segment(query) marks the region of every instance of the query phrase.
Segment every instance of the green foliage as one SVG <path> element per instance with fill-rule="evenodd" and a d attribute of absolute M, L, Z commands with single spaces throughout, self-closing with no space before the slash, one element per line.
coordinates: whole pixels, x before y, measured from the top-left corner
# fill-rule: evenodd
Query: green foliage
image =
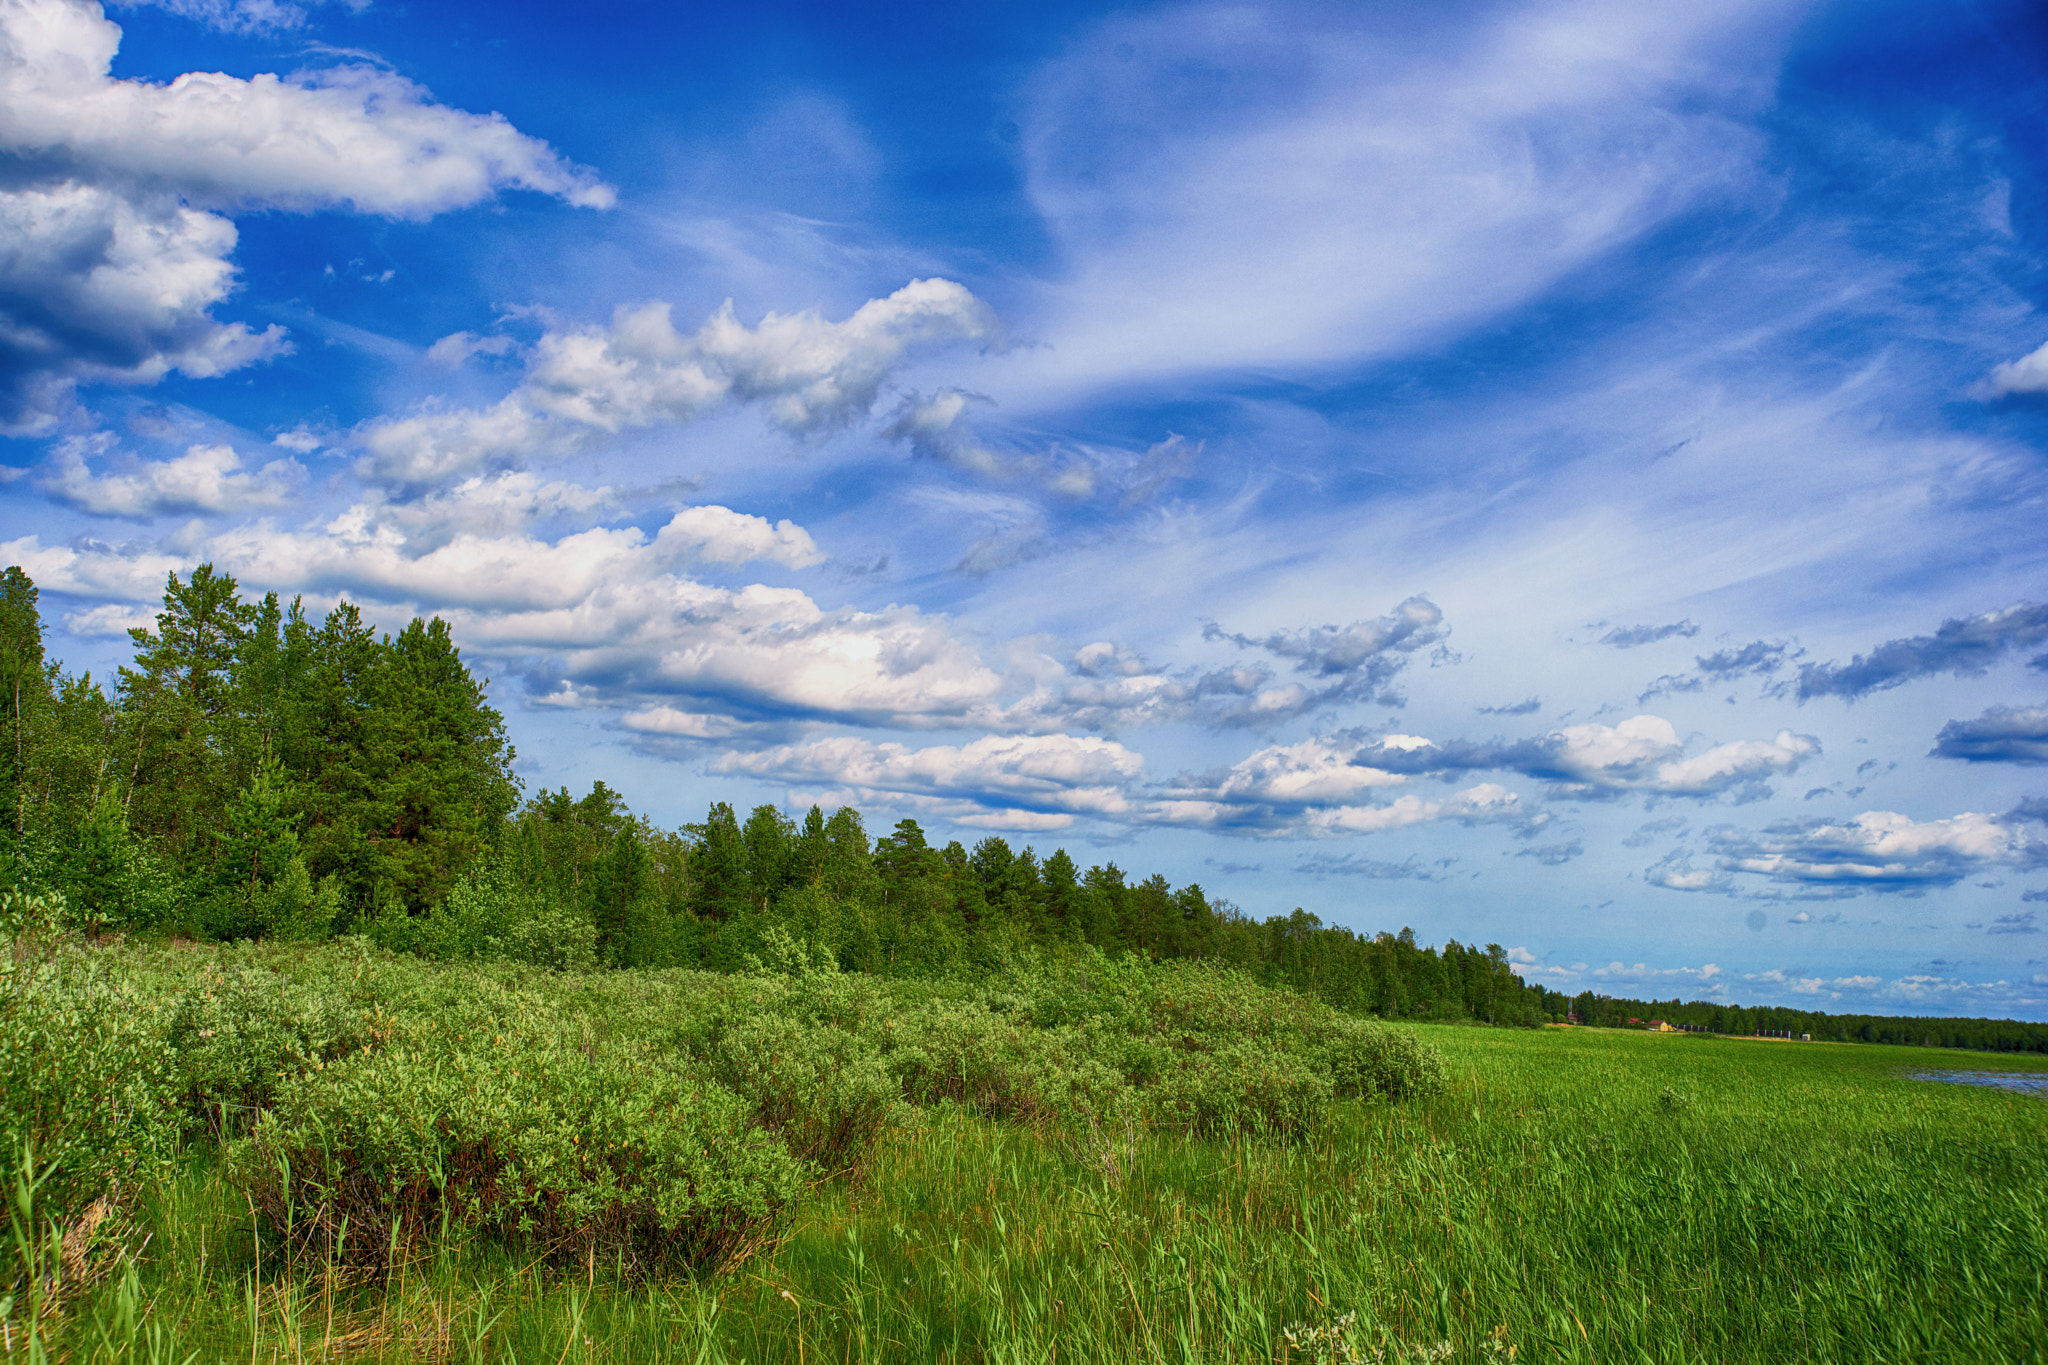
<path fill-rule="evenodd" d="M 1216 1138 L 1262 1134 L 1302 1141 L 1328 1122 L 1338 1088 L 1332 1043 L 1378 1029 L 1211 964 L 1114 961 L 1089 952 L 1061 964 L 1026 963 L 983 985 L 843 973 L 829 953 L 770 930 L 762 942 L 767 961 L 738 976 L 685 971 L 564 973 L 503 960 L 506 936 L 540 912 L 502 871 L 485 864 L 462 882 L 439 914 L 403 920 L 451 961 L 388 956 L 360 939 L 311 948 L 264 940 L 216 949 L 77 949 L 64 934 L 55 901 L 7 898 L 23 945 L 7 998 L 10 1139 L 30 1141 L 59 1171 L 47 1185 L 65 1208 L 114 1186 L 133 1190 L 178 1139 L 228 1138 L 232 1180 L 273 1229 L 318 1255 L 375 1266 L 444 1226 L 462 1226 L 553 1256 L 604 1256 L 616 1264 L 717 1268 L 770 1244 L 808 1181 L 867 1168 L 890 1132 L 930 1108 L 966 1109 L 1053 1134 L 1098 1133 L 1103 1123 Z"/>
<path fill-rule="evenodd" d="M 382 1045 L 394 1035 L 396 1020 L 374 987 L 362 989 L 360 971 L 350 979 L 337 974 L 316 983 L 271 970 L 261 959 L 246 951 L 225 951 L 208 959 L 194 975 L 165 971 L 156 979 L 170 1002 L 165 1011 L 167 1044 L 175 1061 L 174 1101 L 187 1131 L 245 1132 L 274 1101 L 283 1079 L 315 1071 L 336 1060 Z M 353 980 L 358 989 L 337 989 L 344 980 Z"/>
<path fill-rule="evenodd" d="M 248 1141 L 234 1149 L 232 1172 L 273 1225 L 327 1257 L 376 1266 L 450 1219 L 534 1246 L 553 1256 L 596 1256 L 647 1270 L 674 1264 L 713 1270 L 745 1258 L 768 1240 L 778 1217 L 801 1193 L 806 1166 L 770 1136 L 753 1128 L 748 1103 L 713 1081 L 634 1046 L 614 1043 L 597 1050 L 577 1026 L 548 1020 L 537 1010 L 493 1021 L 493 1031 L 418 1039 L 353 1055 L 286 1079 Z"/>
<path fill-rule="evenodd" d="M 101 955 L 78 949 L 62 932 L 63 907 L 59 899 L 0 891 L 0 1054 L 0 1190 L 35 1184 L 35 1202 L 25 1225 L 39 1228 L 45 1219 L 68 1221 L 96 1199 L 129 1200 L 160 1173 L 175 1141 L 175 1118 L 170 1109 L 171 1064 L 162 1045 L 159 1001 L 135 989 L 124 973 Z"/>
<path fill-rule="evenodd" d="M 626 1257 L 542 1257 L 535 1236 L 484 1236 L 457 1217 L 400 1243 L 396 1273 L 372 1281 L 281 1245 L 219 1163 L 199 1154 L 141 1212 L 150 1249 L 125 1300 L 121 1278 L 77 1299 L 50 1328 L 51 1349 L 84 1360 L 370 1359 L 391 1361 L 780 1362 L 855 1360 L 1305 1361 L 1316 1358 L 1390 1362 L 1775 1365 L 1789 1361 L 2031 1362 L 2048 1336 L 2048 1302 L 2036 1291 L 2048 1241 L 2039 1192 L 2048 1181 L 2038 1098 L 1909 1080 L 1925 1054 L 1887 1047 L 1787 1047 L 1594 1030 L 1500 1030 L 1419 1025 L 1418 1038 L 1445 1054 L 1456 1084 L 1402 1104 L 1335 1102 L 1328 1123 L 1294 1141 L 1127 1128 L 1109 1112 L 1092 1131 L 991 1119 L 957 1104 L 917 1107 L 882 1133 L 860 1178 L 815 1183 L 738 1274 L 640 1276 Z M 853 1032 L 864 1009 L 980 997 L 962 983 L 802 979 L 801 965 L 753 978 L 617 971 L 577 978 L 258 946 L 237 953 L 287 976 L 363 982 L 415 1011 L 461 1010 L 464 998 L 539 988 L 569 1021 L 591 1020 L 593 1048 L 625 1035 L 672 1048 L 699 1004 L 778 990 L 791 1011 Z M 1048 992 L 1011 983 L 981 1002 L 1003 1019 L 1043 1005 Z M 1667 1087 L 1695 1098 L 1684 1122 L 1645 1102 Z M 2039 1071 L 2039 1059 L 1986 1058 L 1979 1065 Z M 1094 977 L 1067 987 L 1083 1006 L 1100 992 Z M 194 954 L 163 955 L 190 973 Z"/>
<path fill-rule="evenodd" d="M 548 901 L 542 893 L 521 884 L 505 861 L 494 859 L 474 864 L 452 888 L 439 906 L 423 914 L 409 915 L 394 905 L 372 925 L 372 937 L 384 947 L 439 960 L 479 959 L 514 962 L 561 971 L 584 971 L 596 966 L 597 933 L 586 917 Z"/>

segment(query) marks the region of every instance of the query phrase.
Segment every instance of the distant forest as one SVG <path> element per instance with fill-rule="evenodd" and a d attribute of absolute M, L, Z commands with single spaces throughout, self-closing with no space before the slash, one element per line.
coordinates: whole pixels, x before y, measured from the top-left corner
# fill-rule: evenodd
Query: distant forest
<path fill-rule="evenodd" d="M 1082 869 L 1062 848 L 1045 857 L 995 836 L 934 848 L 913 819 L 873 838 L 853 808 L 792 818 L 771 804 L 741 815 L 721 801 L 697 824 L 659 830 L 601 781 L 580 798 L 563 789 L 523 795 L 505 725 L 437 617 L 382 636 L 346 601 L 316 623 L 297 601 L 244 601 L 233 578 L 202 564 L 186 580 L 172 573 L 154 629 L 133 630 L 134 660 L 104 684 L 45 658 L 36 586 L 18 565 L 0 574 L 0 691 L 7 717 L 0 743 L 0 884 L 62 893 L 78 928 L 227 940 L 356 934 L 428 957 L 505 957 L 550 966 L 741 968 L 797 946 L 854 972 L 973 977 L 1022 954 L 1092 946 L 1106 953 L 1214 959 L 1352 1012 L 1395 1018 L 1532 1026 L 1572 1014 L 1608 1027 L 1656 1018 L 1737 1034 L 1775 1028 L 1830 1039 L 2048 1052 L 2048 1023 L 1830 1015 L 1800 1010 L 1570 996 L 1522 981 L 1499 944 L 1418 946 L 1411 930 L 1363 936 L 1301 910 L 1260 920 L 1158 874 L 1140 879 L 1109 862 Z"/>

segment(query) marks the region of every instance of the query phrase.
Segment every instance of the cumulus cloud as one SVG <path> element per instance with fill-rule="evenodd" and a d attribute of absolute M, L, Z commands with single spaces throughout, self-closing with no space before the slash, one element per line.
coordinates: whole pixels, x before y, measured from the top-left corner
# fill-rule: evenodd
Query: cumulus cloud
<path fill-rule="evenodd" d="M 1807 664 L 1801 668 L 1796 691 L 1801 701 L 1830 694 L 1851 700 L 1919 678 L 1946 673 L 1959 677 L 1980 676 L 2015 650 L 2048 641 L 2048 605 L 2023 602 L 1974 616 L 1943 621 L 1932 635 L 1895 639 L 1880 644 L 1867 655 L 1858 654 L 1847 664 Z"/>
<path fill-rule="evenodd" d="M 1314 743 L 1265 749 L 1204 779 L 1183 777 L 1159 785 L 1144 782 L 1142 756 L 1111 739 L 1051 733 L 990 735 L 965 745 L 909 746 L 845 736 L 722 754 L 710 764 L 714 772 L 765 777 L 848 801 L 887 797 L 966 824 L 1030 816 L 1039 828 L 1062 827 L 1079 816 L 1131 827 L 1183 827 L 1239 836 L 1309 838 L 1364 834 L 1442 820 L 1538 827 L 1541 817 L 1525 810 L 1511 791 L 1486 783 L 1438 800 L 1405 795 L 1383 803 L 1370 800 L 1372 787 L 1400 783 L 1398 776 L 1362 780 Z M 648 735 L 704 738 L 702 718 L 680 711 L 651 711 L 628 717 L 627 727 Z M 1339 859 L 1314 863 L 1317 874 L 1439 879 L 1437 871 Z"/>
<path fill-rule="evenodd" d="M 209 208 L 313 210 L 332 206 L 416 220 L 480 201 L 502 187 L 530 188 L 587 207 L 608 207 L 616 196 L 592 171 L 568 164 L 543 142 L 520 133 L 499 114 L 478 115 L 433 103 L 424 89 L 387 70 L 358 64 L 243 80 L 218 73 L 188 72 L 165 85 L 110 77 L 121 30 L 92 6 L 71 0 L 15 0 L 0 23 L 0 98 L 8 150 L 90 175 L 168 192 Z"/>
<path fill-rule="evenodd" d="M 945 617 L 898 604 L 871 610 L 826 607 L 802 591 L 757 583 L 728 587 L 701 581 L 691 572 L 766 561 L 795 570 L 820 563 L 824 554 L 802 527 L 717 507 L 685 507 L 658 528 L 597 524 L 632 496 L 512 472 L 478 476 L 409 502 L 372 494 L 319 526 L 287 529 L 263 520 L 195 539 L 185 531 L 162 545 L 46 544 L 34 534 L 0 546 L 49 592 L 136 604 L 159 597 L 164 576 L 208 560 L 253 587 L 349 596 L 379 610 L 439 612 L 501 676 L 520 675 L 539 704 L 595 708 L 631 718 L 627 727 L 648 738 L 772 737 L 777 730 L 816 723 L 932 729 L 967 726 L 998 734 L 1074 732 L 1098 716 L 1123 725 L 1205 720 L 1257 701 L 1269 675 L 1259 669 L 1171 678 L 1107 641 L 1084 647 L 1066 665 L 1026 639 L 988 650 Z M 1222 809 L 1303 798 L 1314 784 L 1351 793 L 1383 781 L 1330 755 L 1299 749 L 1249 760 L 1191 820 L 1211 824 Z M 1475 797 L 1415 816 L 1475 816 L 1486 803 Z M 548 534 L 548 523 L 583 524 L 583 529 Z M 1414 818 L 1413 802 L 1392 818 Z M 1352 813 L 1350 822 L 1390 818 Z"/>
<path fill-rule="evenodd" d="M 476 115 L 434 104 L 423 89 L 388 71 L 358 64 L 251 80 L 195 71 L 163 84 L 110 76 L 121 30 L 94 5 L 73 0 L 18 0 L 0 8 L 0 148 L 15 167 L 0 195 L 0 427 L 18 434 L 47 430 L 71 386 L 81 381 L 151 384 L 173 370 L 203 379 L 276 356 L 288 349 L 282 328 L 218 322 L 209 311 L 233 292 L 236 231 L 227 214 L 255 210 L 309 211 L 335 207 L 415 219 L 479 201 L 502 187 L 523 187 L 595 207 L 612 202 L 611 188 L 495 115 Z M 263 5 L 198 5 L 208 12 L 256 14 Z"/>
<path fill-rule="evenodd" d="M 747 722 L 830 720 L 862 725 L 1032 727 L 1009 708 L 1032 686 L 991 668 L 948 619 L 897 605 L 871 611 L 825 608 L 802 591 L 761 585 L 715 587 L 680 572 L 688 563 L 735 563 L 755 557 L 794 566 L 815 562 L 819 552 L 801 528 L 720 509 L 686 508 L 651 536 L 636 526 L 595 526 L 550 540 L 523 532 L 443 531 L 418 542 L 384 508 L 365 502 L 313 530 L 284 530 L 259 521 L 173 551 L 99 544 L 45 545 L 34 535 L 0 545 L 5 561 L 21 564 L 46 591 L 138 604 L 159 597 L 165 574 L 207 559 L 250 586 L 348 595 L 370 607 L 437 612 L 449 618 L 466 646 L 524 676 L 536 692 L 617 710 L 663 706 Z"/>
<path fill-rule="evenodd" d="M 1999 364 L 1973 390 L 1973 395 L 1988 401 L 2018 395 L 2048 394 L 2048 344 L 2016 360 Z"/>
<path fill-rule="evenodd" d="M 107 603 L 79 611 L 67 612 L 63 618 L 65 630 L 74 637 L 126 639 L 132 629 L 153 627 L 156 614 L 148 609 L 115 603 Z"/>
<path fill-rule="evenodd" d="M 1393 772 L 1426 773 L 1506 768 L 1551 783 L 1550 794 L 1567 799 L 1592 799 L 1635 792 L 1664 796 L 1699 798 L 1758 792 L 1767 778 L 1792 771 L 1821 752 L 1818 739 L 1784 730 L 1771 740 L 1730 741 L 1687 756 L 1685 743 L 1667 719 L 1645 713 L 1611 726 L 1589 723 L 1560 728 L 1539 739 L 1478 743 L 1459 741 L 1442 744 L 1412 736 L 1389 736 L 1360 748 L 1353 762 Z"/>
<path fill-rule="evenodd" d="M 1897 812 L 1871 810 L 1846 823 L 1823 820 L 1780 821 L 1754 832 L 1726 826 L 1707 831 L 1708 844 L 1722 873 L 1758 875 L 1776 882 L 1885 891 L 1911 891 L 1932 886 L 1946 886 L 1987 870 L 2027 871 L 2048 866 L 2048 830 L 2041 811 L 2024 805 L 2003 815 L 1964 813 L 1950 818 L 1918 821 Z"/>
<path fill-rule="evenodd" d="M 2002 979 L 1971 981 L 1930 970 L 1889 978 L 1870 972 L 1830 976 L 1797 967 L 1780 967 L 1748 972 L 1731 972 L 1710 963 L 1700 967 L 1653 968 L 1644 963 L 1613 962 L 1602 968 L 1532 968 L 1528 974 L 1541 974 L 1563 982 L 1580 981 L 1618 995 L 1653 995 L 1690 984 L 1693 993 L 1707 997 L 1732 997 L 1745 1005 L 1799 1000 L 1802 1004 L 1848 1002 L 1871 1012 L 1929 1014 L 1949 1012 L 1998 1015 L 2017 1009 L 2036 1008 L 2045 997 L 2038 987 L 2048 981 L 2036 979 L 2033 989 Z"/>
<path fill-rule="evenodd" d="M 1694 867 L 1690 850 L 1674 849 L 1644 871 L 1644 878 L 1647 884 L 1674 891 L 1724 893 L 1732 891 L 1732 877 L 1723 869 Z"/>
<path fill-rule="evenodd" d="M 229 220 L 158 195 L 138 196 L 70 179 L 0 188 L 0 433 L 33 434 L 50 429 L 72 386 L 79 382 L 154 383 L 172 370 L 207 379 L 287 352 L 285 332 L 275 323 L 258 333 L 242 323 L 219 323 L 208 310 L 231 292 L 234 272 L 226 260 L 236 244 L 237 232 Z"/>
<path fill-rule="evenodd" d="M 1269 659 L 1255 658 L 1220 668 L 1171 670 L 1153 665 L 1130 649 L 1111 641 L 1093 641 L 1074 652 L 1062 676 L 1031 701 L 1048 725 L 1110 732 L 1133 726 L 1185 722 L 1218 729 L 1270 727 L 1318 711 L 1368 700 L 1400 704 L 1390 685 L 1416 651 L 1434 645 L 1440 650 L 1448 634 L 1439 610 L 1425 597 L 1413 597 L 1387 615 L 1346 625 L 1276 630 L 1260 637 L 1225 632 L 1212 622 L 1205 627 L 1204 638 L 1267 654 L 1291 665 L 1292 679 L 1282 679 Z"/>
<path fill-rule="evenodd" d="M 1383 804 L 1363 800 L 1376 790 L 1404 784 L 1405 776 L 1354 763 L 1355 743 L 1309 740 L 1296 744 L 1265 747 L 1228 767 L 1200 775 L 1185 774 L 1163 785 L 1143 815 L 1148 822 L 1211 829 L 1226 833 L 1292 836 L 1371 832 L 1437 820 L 1511 823 L 1534 829 L 1542 818 L 1526 810 L 1517 795 L 1496 784 L 1482 783 L 1440 801 L 1405 794 Z"/>
<path fill-rule="evenodd" d="M 964 745 L 934 745 L 916 749 L 843 736 L 758 751 L 723 754 L 710 765 L 714 772 L 769 778 L 797 784 L 825 784 L 863 794 L 907 795 L 966 805 L 965 814 L 1019 812 L 1061 817 L 1059 828 L 1077 814 L 1117 816 L 1129 810 L 1128 788 L 1142 775 L 1143 757 L 1111 740 L 1063 735 L 988 736 Z"/>
<path fill-rule="evenodd" d="M 145 520 L 168 514 L 205 515 L 280 508 L 295 501 L 307 478 L 305 467 L 289 457 L 273 460 L 252 471 L 245 469 L 240 454 L 227 445 L 192 445 L 182 457 L 161 461 L 143 461 L 113 452 L 111 439 L 103 435 L 61 441 L 35 478 L 34 486 L 54 500 L 94 515 Z M 95 474 L 88 461 L 111 454 L 117 458 L 115 470 Z"/>
<path fill-rule="evenodd" d="M 1951 720 L 1944 725 L 1929 755 L 1978 762 L 2005 762 L 2033 765 L 2048 763 L 2048 704 L 2028 707 L 1992 706 L 1975 720 Z"/>
<path fill-rule="evenodd" d="M 756 561 L 776 562 L 792 569 L 812 567 L 826 560 L 806 530 L 786 518 L 772 525 L 765 518 L 736 512 L 718 505 L 691 507 L 677 513 L 657 535 L 655 545 L 657 554 L 704 563 L 735 565 Z"/>
<path fill-rule="evenodd" d="M 991 309 L 963 287 L 943 279 L 914 280 L 885 298 L 870 300 L 840 323 L 813 312 L 767 315 L 751 329 L 739 321 L 729 301 L 692 333 L 677 330 L 666 302 L 617 309 L 610 326 L 550 330 L 536 343 L 522 383 L 490 408 L 425 411 L 372 424 L 358 435 L 365 453 L 357 469 L 368 480 L 403 486 L 429 486 L 453 477 L 538 456 L 568 454 L 619 431 L 690 421 L 727 402 L 759 405 L 772 425 L 794 436 L 808 436 L 843 427 L 870 412 L 885 381 L 913 347 L 967 341 L 994 342 L 1001 329 Z"/>
<path fill-rule="evenodd" d="M 1672 816 L 1648 822 L 1640 826 L 1631 834 L 1621 841 L 1624 847 L 1646 847 L 1661 837 L 1670 836 L 1684 830 L 1688 822 L 1684 816 Z"/>
<path fill-rule="evenodd" d="M 1698 635 L 1700 628 L 1687 618 L 1679 622 L 1659 625 L 1641 625 L 1613 628 L 1601 637 L 1599 643 L 1619 649 L 1629 649 L 1675 637 L 1688 638 Z"/>

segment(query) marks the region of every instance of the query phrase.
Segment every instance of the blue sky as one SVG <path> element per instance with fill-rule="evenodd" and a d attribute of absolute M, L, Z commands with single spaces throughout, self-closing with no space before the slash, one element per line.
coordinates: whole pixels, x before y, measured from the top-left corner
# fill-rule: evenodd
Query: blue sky
<path fill-rule="evenodd" d="M 210 559 L 252 590 L 358 602 L 381 624 L 442 614 L 508 714 L 529 788 L 608 780 L 660 823 L 699 819 L 709 801 L 858 804 L 875 830 L 912 815 L 941 837 L 1003 837 L 1201 885 L 1247 910 L 1508 945 L 1529 978 L 1566 989 L 2048 1019 L 2048 277 L 2048 28 L 2027 4 L 887 6 L 518 5 L 4 0 L 0 24 L 0 554 L 37 578 L 58 656 L 104 677 L 173 572 Z"/>

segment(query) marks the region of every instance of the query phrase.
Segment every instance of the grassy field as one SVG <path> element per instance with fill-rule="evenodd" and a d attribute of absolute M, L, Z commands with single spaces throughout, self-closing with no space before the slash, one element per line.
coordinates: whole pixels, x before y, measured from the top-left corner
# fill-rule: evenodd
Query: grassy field
<path fill-rule="evenodd" d="M 1904 1079 L 1914 1068 L 2048 1066 L 1973 1054 L 1599 1031 L 1423 1029 L 1451 1061 L 1452 1088 L 1426 1101 L 1350 1103 L 1307 1139 L 1210 1141 L 1109 1132 L 1076 1142 L 938 1105 L 885 1135 L 863 1180 L 824 1182 L 802 1203 L 779 1246 L 722 1275 L 648 1284 L 594 1260 L 577 1269 L 523 1263 L 498 1244 L 444 1236 L 376 1284 L 287 1259 L 203 1149 L 139 1214 L 143 1261 L 73 1306 L 63 1346 L 72 1360 L 651 1362 L 925 1360 L 966 1361 L 2033 1361 L 2048 1356 L 2048 1108 L 2040 1098 Z"/>

